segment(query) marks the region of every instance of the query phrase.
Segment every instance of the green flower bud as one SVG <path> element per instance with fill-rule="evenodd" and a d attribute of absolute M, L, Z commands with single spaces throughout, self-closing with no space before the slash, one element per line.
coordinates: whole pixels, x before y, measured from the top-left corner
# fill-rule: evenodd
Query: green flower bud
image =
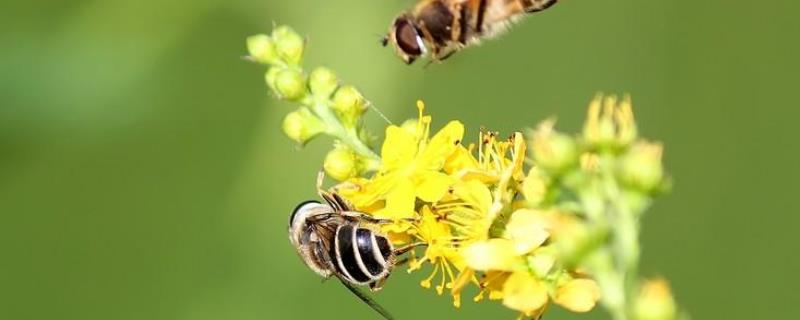
<path fill-rule="evenodd" d="M 662 183 L 664 179 L 664 173 L 661 159 L 662 157 L 663 149 L 661 145 L 647 142 L 638 142 L 631 146 L 627 153 L 623 155 L 619 161 L 617 169 L 617 177 L 626 185 L 643 192 L 648 193 L 655 191 Z"/>
<path fill-rule="evenodd" d="M 579 218 L 572 214 L 562 213 L 558 213 L 557 228 L 553 230 L 553 237 L 552 242 L 557 250 L 560 261 L 568 266 L 572 266 L 580 263 L 587 253 L 602 244 L 603 239 L 592 233 L 587 224 Z"/>
<path fill-rule="evenodd" d="M 302 73 L 299 71 L 291 69 L 282 69 L 275 75 L 274 84 L 274 89 L 280 98 L 294 101 L 299 100 L 308 94 L 306 86 L 306 82 Z"/>
<path fill-rule="evenodd" d="M 541 124 L 533 134 L 533 138 L 531 143 L 534 161 L 540 167 L 549 173 L 554 175 L 558 175 L 575 166 L 578 161 L 578 149 L 577 145 L 573 139 L 567 135 L 556 132 L 553 128 L 555 120 L 547 120 Z"/>
<path fill-rule="evenodd" d="M 359 91 L 352 86 L 345 86 L 337 90 L 335 94 L 334 93 L 332 108 L 338 113 L 345 123 L 351 126 L 356 124 L 359 118 L 366 110 L 366 101 Z"/>
<path fill-rule="evenodd" d="M 594 150 L 605 150 L 616 151 L 624 149 L 632 143 L 637 137 L 637 129 L 632 109 L 632 105 L 630 97 L 626 96 L 619 102 L 615 96 L 604 97 L 599 95 L 590 103 L 587 114 L 587 119 L 584 125 L 583 134 L 584 141 Z"/>
<path fill-rule="evenodd" d="M 309 86 L 313 94 L 317 96 L 322 97 L 327 99 L 334 91 L 338 86 L 338 81 L 337 77 L 330 69 L 323 67 L 319 67 L 312 71 L 309 77 Z"/>
<path fill-rule="evenodd" d="M 676 305 L 666 280 L 651 280 L 644 283 L 634 304 L 633 309 L 635 319 L 640 320 L 675 320 L 677 315 Z"/>
<path fill-rule="evenodd" d="M 270 68 L 269 68 L 265 74 L 265 81 L 270 90 L 275 91 L 277 91 L 276 86 L 276 79 L 279 72 L 283 70 L 282 68 L 274 67 Z"/>
<path fill-rule="evenodd" d="M 273 30 L 272 37 L 276 45 L 277 51 L 281 58 L 287 63 L 296 65 L 299 64 L 303 56 L 305 44 L 305 40 L 297 33 L 288 26 L 281 26 Z"/>
<path fill-rule="evenodd" d="M 285 134 L 291 139 L 303 145 L 315 136 L 325 130 L 325 126 L 323 122 L 316 117 L 307 107 L 302 107 L 297 110 L 288 114 L 283 121 L 282 128 Z"/>
<path fill-rule="evenodd" d="M 528 173 L 522 184 L 522 193 L 529 206 L 537 207 L 543 203 L 546 199 L 550 182 L 549 178 L 539 167 L 532 167 Z"/>
<path fill-rule="evenodd" d="M 247 37 L 247 45 L 249 56 L 251 57 L 256 61 L 263 64 L 272 64 L 277 57 L 277 50 L 274 43 L 270 37 L 263 34 Z"/>
<path fill-rule="evenodd" d="M 326 155 L 323 166 L 326 173 L 331 177 L 339 181 L 343 181 L 359 175 L 361 170 L 361 162 L 358 155 L 348 148 L 343 146 L 338 146 Z"/>

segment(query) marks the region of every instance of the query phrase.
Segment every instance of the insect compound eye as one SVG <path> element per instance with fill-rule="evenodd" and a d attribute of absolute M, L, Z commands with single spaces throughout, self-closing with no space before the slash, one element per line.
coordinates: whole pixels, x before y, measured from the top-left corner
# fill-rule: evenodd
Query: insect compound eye
<path fill-rule="evenodd" d="M 320 205 L 320 202 L 313 200 L 309 200 L 303 202 L 296 206 L 289 218 L 289 226 L 290 226 L 294 223 L 295 217 L 299 214 L 297 213 L 302 213 L 306 212 L 310 209 L 319 205 Z"/>
<path fill-rule="evenodd" d="M 407 18 L 398 18 L 395 22 L 395 38 L 398 45 L 401 50 L 408 55 L 413 57 L 421 55 L 422 53 L 418 39 L 418 33 L 414 26 L 409 22 Z"/>

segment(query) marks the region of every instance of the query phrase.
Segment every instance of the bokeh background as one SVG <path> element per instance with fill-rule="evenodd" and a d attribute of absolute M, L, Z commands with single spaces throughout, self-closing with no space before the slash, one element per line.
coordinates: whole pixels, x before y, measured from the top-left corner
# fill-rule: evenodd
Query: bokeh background
<path fill-rule="evenodd" d="M 245 36 L 270 30 L 274 22 L 290 25 L 311 39 L 306 66 L 328 65 L 347 82 L 357 85 L 389 118 L 399 121 L 415 115 L 414 100 L 424 98 L 438 125 L 455 118 L 465 121 L 473 136 L 481 126 L 508 133 L 556 114 L 561 130 L 579 131 L 586 104 L 596 92 L 631 93 L 643 135 L 666 143 L 666 164 L 676 183 L 673 193 L 659 200 L 643 222 L 643 274 L 669 277 L 680 304 L 696 319 L 791 319 L 797 314 L 798 218 L 798 61 L 798 2 L 570 0 L 529 18 L 500 39 L 463 52 L 441 65 L 407 67 L 377 42 L 394 15 L 413 4 L 413 0 L 173 1 L 9 1 L 0 6 L 0 319 L 372 319 L 375 315 L 335 282 L 323 283 L 297 259 L 284 234 L 288 214 L 297 202 L 314 197 L 314 178 L 330 142 L 319 139 L 301 151 L 280 133 L 280 120 L 293 106 L 272 99 L 264 88 L 262 67 L 242 61 Z M 400 319 L 513 319 L 516 315 L 497 304 L 465 304 L 459 312 L 451 309 L 450 300 L 418 287 L 422 274 L 397 273 L 377 299 Z M 606 319 L 602 311 L 578 316 L 556 311 L 549 319 Z M 367 120 L 380 134 L 381 120 L 373 112 Z"/>

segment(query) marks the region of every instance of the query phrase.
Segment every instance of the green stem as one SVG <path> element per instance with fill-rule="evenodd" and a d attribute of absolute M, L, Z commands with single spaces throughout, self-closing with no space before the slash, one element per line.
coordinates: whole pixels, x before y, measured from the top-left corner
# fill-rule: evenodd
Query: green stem
<path fill-rule="evenodd" d="M 638 215 L 627 202 L 623 193 L 614 176 L 615 160 L 612 155 L 606 155 L 601 158 L 600 187 L 604 204 L 600 206 L 602 213 L 598 213 L 588 216 L 596 223 L 608 226 L 611 232 L 609 249 L 599 252 L 590 261 L 591 268 L 595 271 L 596 279 L 602 290 L 604 303 L 615 320 L 627 320 L 630 316 L 631 307 L 630 303 L 635 299 L 635 295 L 638 288 L 638 265 L 640 256 Z"/>
<path fill-rule="evenodd" d="M 326 133 L 336 138 L 350 147 L 355 152 L 366 159 L 366 169 L 369 171 L 376 171 L 380 165 L 380 157 L 368 146 L 360 138 L 355 128 L 346 128 L 335 114 L 324 102 L 314 100 L 311 104 L 312 111 L 326 124 Z"/>

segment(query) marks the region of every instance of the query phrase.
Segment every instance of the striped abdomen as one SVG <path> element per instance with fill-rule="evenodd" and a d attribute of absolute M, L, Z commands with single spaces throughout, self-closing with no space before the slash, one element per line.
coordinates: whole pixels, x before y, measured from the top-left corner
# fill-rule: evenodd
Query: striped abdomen
<path fill-rule="evenodd" d="M 438 0 L 434 1 L 422 1 L 415 9 L 415 15 L 417 19 L 417 24 L 424 29 L 426 38 L 438 46 L 446 46 L 452 43 L 469 44 L 482 38 L 491 37 L 506 29 L 511 22 L 525 14 L 544 10 L 555 4 L 559 0 Z"/>
<path fill-rule="evenodd" d="M 394 262 L 393 249 L 387 238 L 366 228 L 359 228 L 357 224 L 344 224 L 337 228 L 330 254 L 331 261 L 338 272 L 344 280 L 360 285 L 372 283 L 386 276 L 390 271 Z"/>

